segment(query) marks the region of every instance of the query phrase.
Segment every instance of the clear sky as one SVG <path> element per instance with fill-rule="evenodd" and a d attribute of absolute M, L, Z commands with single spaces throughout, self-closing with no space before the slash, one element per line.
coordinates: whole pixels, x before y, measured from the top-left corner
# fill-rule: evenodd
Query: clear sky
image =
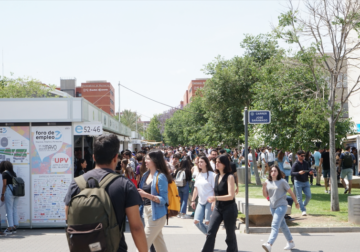
<path fill-rule="evenodd" d="M 218 55 L 228 58 L 243 54 L 239 44 L 246 33 L 255 34 L 271 32 L 271 23 L 276 24 L 278 15 L 286 9 L 286 1 L 243 1 L 236 1 L 0 1 L 0 47 L 4 52 L 4 72 L 7 77 L 12 72 L 17 76 L 30 76 L 48 84 L 60 85 L 60 78 L 76 77 L 78 86 L 88 80 L 106 80 L 112 83 L 116 91 L 116 111 L 118 111 L 118 82 L 151 98 L 173 106 L 178 106 L 191 79 L 208 77 L 201 70 L 204 64 L 210 62 Z M 147 117 L 165 111 L 169 108 L 141 97 L 121 87 L 121 110 L 130 109 L 143 115 L 142 120 L 151 120 Z"/>

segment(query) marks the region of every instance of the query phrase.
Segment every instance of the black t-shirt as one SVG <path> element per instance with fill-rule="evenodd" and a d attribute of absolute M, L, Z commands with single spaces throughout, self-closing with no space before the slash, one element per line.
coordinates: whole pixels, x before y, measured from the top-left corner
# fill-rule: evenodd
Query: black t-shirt
<path fill-rule="evenodd" d="M 233 174 L 237 172 L 236 164 L 232 162 L 230 163 L 231 169 L 231 173 Z"/>
<path fill-rule="evenodd" d="M 321 157 L 323 160 L 322 164 L 323 170 L 330 170 L 330 161 L 329 152 L 323 152 L 321 155 Z"/>
<path fill-rule="evenodd" d="M 124 177 L 119 177 L 114 180 L 109 184 L 105 190 L 108 194 L 110 198 L 116 214 L 117 221 L 120 228 L 125 220 L 125 209 L 133 206 L 142 204 L 142 200 L 134 184 L 128 179 Z M 91 177 L 95 178 L 99 182 L 110 172 L 114 173 L 114 171 L 110 169 L 105 168 L 103 169 L 94 169 L 84 174 L 85 180 Z M 77 185 L 74 180 L 73 180 L 64 199 L 65 205 L 69 205 L 72 197 L 78 194 L 80 191 Z M 117 252 L 127 252 L 128 249 L 125 241 L 124 234 L 122 234 L 122 239 L 121 239 L 119 248 Z M 94 187 L 94 181 L 90 179 L 89 183 L 90 187 Z"/>
<path fill-rule="evenodd" d="M 2 179 L 6 179 L 7 183 L 7 185 L 9 184 L 13 184 L 13 182 L 12 177 L 7 173 L 10 171 L 5 172 L 5 170 L 2 174 Z M 13 177 L 16 177 L 16 173 L 14 171 L 12 174 Z"/>
<path fill-rule="evenodd" d="M 145 183 L 144 182 L 143 187 L 142 189 L 146 192 L 150 194 L 151 194 L 151 183 L 147 184 Z M 144 205 L 151 205 L 151 203 L 150 199 L 144 198 Z"/>

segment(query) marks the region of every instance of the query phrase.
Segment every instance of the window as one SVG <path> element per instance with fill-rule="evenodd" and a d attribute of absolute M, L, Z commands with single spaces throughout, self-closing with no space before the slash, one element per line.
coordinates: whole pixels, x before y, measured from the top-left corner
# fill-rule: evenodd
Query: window
<path fill-rule="evenodd" d="M 114 114 L 113 108 L 112 110 L 110 107 L 110 113 L 113 114 Z"/>
<path fill-rule="evenodd" d="M 192 92 L 192 88 L 190 88 L 189 91 L 190 94 Z"/>
<path fill-rule="evenodd" d="M 342 88 L 340 87 L 346 88 L 347 86 L 347 74 L 340 73 L 338 76 L 338 81 L 336 87 L 338 88 Z"/>
<path fill-rule="evenodd" d="M 110 99 L 110 103 L 113 104 L 114 104 L 113 100 Z"/>
<path fill-rule="evenodd" d="M 114 95 L 114 94 L 110 88 L 110 93 L 113 97 Z"/>

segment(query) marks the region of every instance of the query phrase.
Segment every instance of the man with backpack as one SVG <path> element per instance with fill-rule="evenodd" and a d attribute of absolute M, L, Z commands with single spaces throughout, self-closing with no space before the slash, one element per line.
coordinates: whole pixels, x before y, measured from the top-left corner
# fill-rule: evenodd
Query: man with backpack
<path fill-rule="evenodd" d="M 353 165 L 357 162 L 356 161 L 355 156 L 351 153 L 350 152 L 350 146 L 346 146 L 346 151 L 340 155 L 339 166 L 340 168 L 341 166 L 341 175 L 340 173 L 341 182 L 345 189 L 344 193 L 345 195 L 348 191 L 350 196 L 351 193 L 352 183 L 353 168 L 352 170 Z M 347 177 L 349 184 L 348 189 L 344 180 L 345 177 Z"/>
<path fill-rule="evenodd" d="M 139 252 L 147 252 L 147 246 L 145 234 L 139 212 L 139 206 L 143 202 L 134 184 L 128 179 L 114 172 L 117 162 L 117 156 L 120 144 L 119 140 L 114 134 L 98 136 L 94 142 L 94 152 L 93 157 L 96 164 L 96 168 L 74 179 L 69 188 L 64 200 L 67 223 L 67 235 L 70 251 L 91 251 L 126 252 L 128 248 L 124 238 L 125 220 L 126 215 L 134 242 Z"/>

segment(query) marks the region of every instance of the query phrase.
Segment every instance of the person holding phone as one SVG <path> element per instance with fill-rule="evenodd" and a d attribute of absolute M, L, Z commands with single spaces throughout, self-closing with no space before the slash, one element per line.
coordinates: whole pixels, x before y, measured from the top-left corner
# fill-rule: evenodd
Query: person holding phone
<path fill-rule="evenodd" d="M 294 178 L 295 179 L 294 188 L 296 192 L 296 196 L 298 201 L 300 205 L 300 208 L 302 212 L 302 216 L 306 216 L 307 215 L 306 208 L 305 208 L 309 202 L 311 198 L 311 193 L 310 184 L 308 180 L 308 175 L 313 175 L 313 171 L 310 170 L 310 167 L 308 162 L 304 161 L 305 157 L 305 153 L 303 150 L 299 150 L 297 153 L 298 158 L 296 162 L 292 165 L 291 174 Z M 302 193 L 303 191 L 305 195 L 305 199 L 304 201 L 302 200 L 303 196 L 302 197 Z"/>

